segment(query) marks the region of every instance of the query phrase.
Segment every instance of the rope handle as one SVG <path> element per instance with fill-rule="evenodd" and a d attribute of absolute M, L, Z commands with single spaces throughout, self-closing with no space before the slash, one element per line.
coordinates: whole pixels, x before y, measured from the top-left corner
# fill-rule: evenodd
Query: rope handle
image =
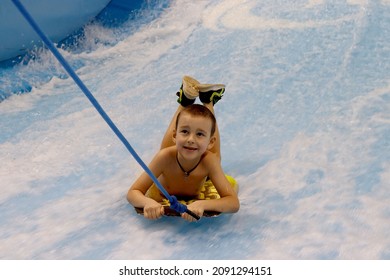
<path fill-rule="evenodd" d="M 200 218 L 200 216 L 199 216 L 190 210 L 189 210 L 185 204 L 180 203 L 174 195 L 172 197 L 171 195 L 169 200 L 170 204 L 170 208 L 181 214 L 183 213 L 187 213 L 188 214 L 197 220 L 201 219 Z"/>
<path fill-rule="evenodd" d="M 200 218 L 200 216 L 199 216 L 187 208 L 187 210 L 185 212 L 197 220 L 201 219 Z"/>

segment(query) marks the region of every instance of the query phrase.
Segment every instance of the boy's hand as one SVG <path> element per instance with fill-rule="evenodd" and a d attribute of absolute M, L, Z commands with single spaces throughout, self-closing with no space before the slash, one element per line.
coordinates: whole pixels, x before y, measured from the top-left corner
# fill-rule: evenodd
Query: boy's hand
<path fill-rule="evenodd" d="M 144 206 L 144 217 L 148 219 L 157 219 L 161 217 L 164 213 L 164 207 L 159 203 L 155 201 L 151 201 Z"/>
<path fill-rule="evenodd" d="M 199 216 L 200 217 L 202 217 L 204 212 L 204 208 L 202 202 L 203 201 L 196 201 L 188 205 L 187 206 L 188 209 Z M 186 213 L 182 213 L 184 214 L 181 214 L 182 218 L 183 218 L 188 221 L 193 222 L 193 221 L 197 221 L 195 218 L 190 215 Z"/>

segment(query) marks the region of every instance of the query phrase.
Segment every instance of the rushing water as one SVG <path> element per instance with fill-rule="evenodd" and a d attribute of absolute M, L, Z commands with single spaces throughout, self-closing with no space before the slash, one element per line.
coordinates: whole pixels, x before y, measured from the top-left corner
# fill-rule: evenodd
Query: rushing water
<path fill-rule="evenodd" d="M 222 136 L 223 168 L 239 181 L 241 206 L 240 212 L 188 223 L 180 218 L 163 218 L 157 221 L 148 221 L 137 215 L 125 199 L 127 189 L 142 170 L 49 52 L 38 49 L 36 59 L 14 66 L 0 68 L 0 189 L 0 259 L 390 259 L 390 58 L 390 1 L 348 0 L 264 1 L 209 0 L 195 1 L 174 1 L 166 8 L 166 1 L 158 1 L 120 26 L 111 28 L 95 23 L 89 25 L 75 47 L 61 51 L 87 86 L 143 159 L 148 163 L 157 150 L 166 128 L 177 106 L 175 94 L 180 86 L 182 75 L 188 74 L 203 82 L 227 84 L 226 93 L 215 109 Z"/>

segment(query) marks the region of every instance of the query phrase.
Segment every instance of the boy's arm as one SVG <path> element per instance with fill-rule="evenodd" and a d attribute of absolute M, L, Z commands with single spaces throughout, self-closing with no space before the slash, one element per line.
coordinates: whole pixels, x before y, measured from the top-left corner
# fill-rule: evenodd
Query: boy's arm
<path fill-rule="evenodd" d="M 138 207 L 143 208 L 148 201 L 153 200 L 153 199 L 146 197 L 145 194 L 148 189 L 152 184 L 153 182 L 148 175 L 144 172 L 143 171 L 139 178 L 135 181 L 129 190 L 127 194 L 127 199 L 134 207 Z"/>
<path fill-rule="evenodd" d="M 133 184 L 129 190 L 127 194 L 127 201 L 135 207 L 144 208 L 144 214 L 146 218 L 150 218 L 152 219 L 157 218 L 163 214 L 163 208 L 160 203 L 151 198 L 145 196 L 146 192 L 154 182 L 152 180 L 146 172 L 142 172 L 142 173 Z M 148 167 L 157 178 L 161 175 L 162 171 L 161 166 L 161 161 L 163 160 L 163 156 L 160 151 L 154 158 Z"/>
<path fill-rule="evenodd" d="M 220 199 L 215 199 L 199 201 L 202 202 L 204 210 L 222 212 L 228 212 L 233 213 L 239 210 L 240 205 L 236 191 L 232 187 L 230 183 L 227 179 L 224 173 L 219 159 L 213 153 L 204 158 L 206 166 L 209 171 L 209 177 L 213 184 L 217 190 L 221 197 Z"/>

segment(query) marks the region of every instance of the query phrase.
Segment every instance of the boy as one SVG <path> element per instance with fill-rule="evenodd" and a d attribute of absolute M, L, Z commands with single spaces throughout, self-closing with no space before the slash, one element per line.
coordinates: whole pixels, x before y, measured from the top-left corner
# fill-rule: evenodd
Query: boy
<path fill-rule="evenodd" d="M 201 84 L 196 80 L 188 76 L 184 76 L 182 86 L 177 94 L 179 106 L 168 128 L 162 141 L 160 150 L 150 163 L 149 168 L 170 195 L 189 197 L 194 197 L 207 179 L 212 181 L 221 198 L 208 200 L 197 200 L 187 206 L 190 210 L 201 217 L 204 211 L 231 212 L 237 212 L 239 208 L 239 201 L 236 193 L 227 179 L 221 167 L 220 144 L 220 138 L 213 107 L 221 98 L 225 88 L 224 85 Z M 156 219 L 164 215 L 164 209 L 159 202 L 164 198 L 148 175 L 144 171 L 139 178 L 135 181 L 129 190 L 127 196 L 128 201 L 135 207 L 140 207 L 144 209 L 144 217 L 150 219 Z M 182 213 L 182 218 L 193 222 L 195 219 L 186 213 Z M 193 104 L 198 96 L 204 105 Z"/>

